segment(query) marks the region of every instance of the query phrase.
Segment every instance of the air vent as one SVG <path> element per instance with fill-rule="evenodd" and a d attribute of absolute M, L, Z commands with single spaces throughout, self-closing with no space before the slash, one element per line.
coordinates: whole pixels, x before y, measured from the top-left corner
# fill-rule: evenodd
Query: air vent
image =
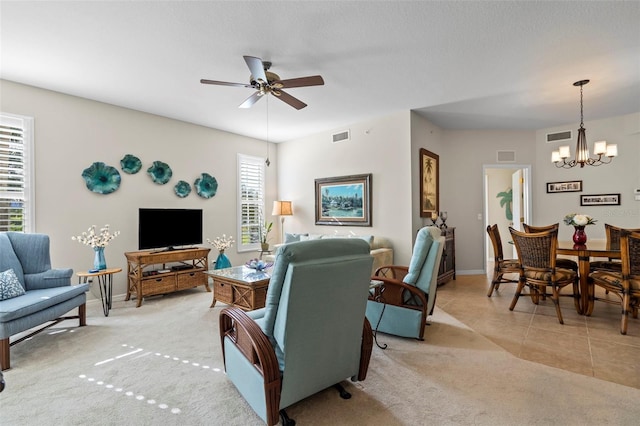
<path fill-rule="evenodd" d="M 515 151 L 497 151 L 497 162 L 500 163 L 511 163 L 515 162 Z"/>
<path fill-rule="evenodd" d="M 346 130 L 332 135 L 332 143 L 336 143 L 351 139 L 350 138 L 350 130 Z"/>
<path fill-rule="evenodd" d="M 554 133 L 550 133 L 546 135 L 546 143 L 561 142 L 568 141 L 572 140 L 572 133 L 571 129 L 566 131 L 558 132 Z"/>

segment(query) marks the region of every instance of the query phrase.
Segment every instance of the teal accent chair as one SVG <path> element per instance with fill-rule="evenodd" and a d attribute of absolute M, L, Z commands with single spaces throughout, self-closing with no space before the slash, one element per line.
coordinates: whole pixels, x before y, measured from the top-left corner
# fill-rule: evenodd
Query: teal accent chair
<path fill-rule="evenodd" d="M 295 424 L 286 414 L 285 408 L 326 388 L 337 385 L 344 399 L 350 397 L 339 384 L 348 377 L 355 381 L 365 379 L 371 354 L 373 339 L 371 328 L 365 316 L 373 260 L 368 243 L 359 239 L 325 239 L 290 243 L 279 247 L 268 288 L 265 307 L 257 310 L 245 312 L 237 308 L 224 308 L 220 314 L 220 337 L 227 376 L 257 414 L 269 425 L 277 424 L 281 415 L 284 424 Z"/>
<path fill-rule="evenodd" d="M 20 285 L 26 291 L 22 295 L 0 301 L 0 363 L 2 371 L 10 368 L 10 347 L 65 319 L 79 319 L 79 326 L 86 325 L 86 294 L 90 284 L 71 285 L 72 269 L 66 268 L 55 269 L 51 267 L 50 254 L 50 240 L 46 234 L 31 234 L 16 232 L 0 232 L 0 273 L 12 269 Z M 41 327 L 27 335 L 10 342 L 10 337 L 37 327 Z M 78 315 L 61 316 L 78 307 Z"/>
<path fill-rule="evenodd" d="M 409 266 L 390 265 L 381 267 L 376 270 L 374 279 L 383 283 L 372 289 L 367 303 L 366 316 L 375 331 L 405 337 L 409 337 L 423 340 L 426 321 L 428 315 L 432 314 L 436 296 L 437 278 L 444 246 L 445 238 L 441 235 L 441 231 L 438 227 L 431 226 L 422 228 L 418 231 L 414 245 L 412 257 Z"/>

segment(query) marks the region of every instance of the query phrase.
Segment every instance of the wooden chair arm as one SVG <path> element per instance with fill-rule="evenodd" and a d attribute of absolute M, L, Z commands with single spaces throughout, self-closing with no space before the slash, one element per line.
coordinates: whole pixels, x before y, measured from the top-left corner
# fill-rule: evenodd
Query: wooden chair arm
<path fill-rule="evenodd" d="M 231 307 L 223 309 L 220 314 L 219 323 L 223 361 L 226 369 L 226 363 L 224 347 L 224 341 L 227 336 L 246 358 L 263 376 L 265 396 L 267 407 L 267 420 L 269 425 L 277 424 L 279 420 L 279 410 L 281 387 L 281 379 L 278 361 L 273 348 L 268 338 L 257 324 L 240 309 Z"/>
<path fill-rule="evenodd" d="M 404 277 L 408 272 L 408 266 L 392 265 L 384 265 L 379 267 L 378 267 L 374 273 L 375 277 L 385 277 L 394 279 L 402 281 Z"/>
<path fill-rule="evenodd" d="M 373 332 L 370 323 L 365 316 L 363 327 L 362 341 L 361 348 L 360 360 L 358 377 L 357 377 L 360 382 L 366 379 L 369 364 L 372 352 L 373 342 Z"/>
<path fill-rule="evenodd" d="M 427 298 L 424 292 L 416 287 L 405 283 L 396 279 L 392 279 L 380 276 L 376 276 L 372 278 L 384 282 L 379 286 L 375 287 L 373 294 L 370 294 L 369 299 L 370 300 L 378 301 L 383 303 L 415 309 L 426 309 L 427 303 Z M 407 305 L 403 296 L 405 292 L 411 292 L 411 298 L 418 298 L 422 305 Z"/>

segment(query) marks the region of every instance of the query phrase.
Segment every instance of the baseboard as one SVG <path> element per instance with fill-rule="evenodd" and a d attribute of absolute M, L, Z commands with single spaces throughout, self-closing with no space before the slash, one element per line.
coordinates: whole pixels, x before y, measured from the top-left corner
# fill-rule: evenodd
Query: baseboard
<path fill-rule="evenodd" d="M 456 270 L 456 274 L 459 275 L 485 275 L 487 271 L 483 270 Z"/>

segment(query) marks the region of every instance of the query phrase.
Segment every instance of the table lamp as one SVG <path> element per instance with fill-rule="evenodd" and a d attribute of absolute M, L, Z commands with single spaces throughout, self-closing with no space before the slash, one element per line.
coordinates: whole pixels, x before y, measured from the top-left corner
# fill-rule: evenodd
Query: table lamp
<path fill-rule="evenodd" d="M 292 205 L 291 201 L 273 201 L 273 207 L 272 216 L 281 216 L 281 242 L 284 243 L 284 224 L 285 216 L 289 216 L 293 214 L 292 211 Z"/>

